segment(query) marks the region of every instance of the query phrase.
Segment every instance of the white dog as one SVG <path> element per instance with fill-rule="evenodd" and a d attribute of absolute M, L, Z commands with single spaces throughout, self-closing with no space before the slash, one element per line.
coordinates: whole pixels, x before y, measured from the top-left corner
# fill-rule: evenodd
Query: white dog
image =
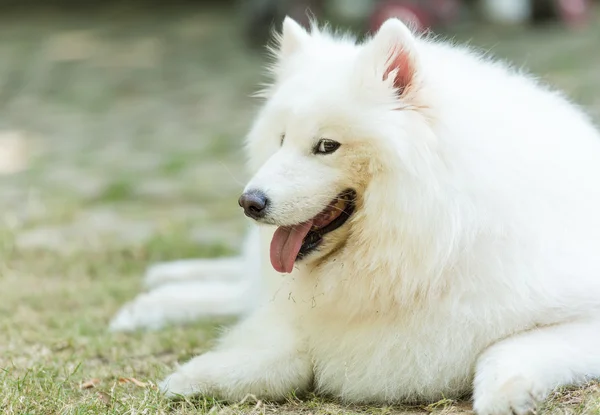
<path fill-rule="evenodd" d="M 284 21 L 273 69 L 274 83 L 262 94 L 267 100 L 248 136 L 249 163 L 253 176 L 239 201 L 246 214 L 260 223 L 261 237 L 247 246 L 256 263 L 246 266 L 240 258 L 200 264 L 201 269 L 217 264 L 217 273 L 243 275 L 262 266 L 260 277 L 221 282 L 232 298 L 218 297 L 231 314 L 252 311 L 209 352 L 189 361 L 160 385 L 170 395 L 202 394 L 235 401 L 249 394 L 276 400 L 311 388 L 347 402 L 389 403 L 439 400 L 473 391 L 475 411 L 480 415 L 529 414 L 557 386 L 582 383 L 600 374 L 600 136 L 586 115 L 561 96 L 520 73 L 460 47 L 414 36 L 399 20 L 388 20 L 375 36 L 362 43 L 315 28 L 309 33 L 289 18 Z M 270 283 L 261 291 L 251 291 L 260 279 Z M 207 314 L 199 305 L 190 314 Z M 174 313 L 170 320 L 186 318 Z"/>

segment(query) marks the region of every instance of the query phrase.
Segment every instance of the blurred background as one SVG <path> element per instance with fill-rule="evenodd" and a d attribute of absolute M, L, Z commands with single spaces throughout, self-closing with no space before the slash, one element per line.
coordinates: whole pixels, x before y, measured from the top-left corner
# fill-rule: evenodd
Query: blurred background
<path fill-rule="evenodd" d="M 241 143 L 258 104 L 249 97 L 262 79 L 261 68 L 265 55 L 263 46 L 272 27 L 288 14 L 306 24 L 309 14 L 360 34 L 374 31 L 387 17 L 396 16 L 411 22 L 417 30 L 428 30 L 484 48 L 529 69 L 563 90 L 600 120 L 600 18 L 595 0 L 347 0 L 129 1 L 0 1 L 0 331 L 9 340 L 0 342 L 0 374 L 6 396 L 18 407 L 23 388 L 33 393 L 46 393 L 47 384 L 21 381 L 26 369 L 42 368 L 47 379 L 64 378 L 63 368 L 79 368 L 73 379 L 129 373 L 150 377 L 165 373 L 173 362 L 202 351 L 211 335 L 174 328 L 164 334 L 136 334 L 131 337 L 107 337 L 107 324 L 118 308 L 141 290 L 141 276 L 149 263 L 173 259 L 222 255 L 237 252 L 246 222 L 235 201 L 246 180 Z"/>
<path fill-rule="evenodd" d="M 260 82 L 265 42 L 287 13 L 305 24 L 311 15 L 360 34 L 372 32 L 389 16 L 401 17 L 419 30 L 428 30 L 488 49 L 493 53 L 528 68 L 562 88 L 596 115 L 600 104 L 600 17 L 592 0 L 254 0 L 121 1 L 0 1 L 0 198 L 3 228 L 12 234 L 14 247 L 68 252 L 147 243 L 165 226 L 179 226 L 191 240 L 213 244 L 217 241 L 235 250 L 243 221 L 234 198 L 245 179 L 240 145 L 256 106 L 249 96 Z"/>

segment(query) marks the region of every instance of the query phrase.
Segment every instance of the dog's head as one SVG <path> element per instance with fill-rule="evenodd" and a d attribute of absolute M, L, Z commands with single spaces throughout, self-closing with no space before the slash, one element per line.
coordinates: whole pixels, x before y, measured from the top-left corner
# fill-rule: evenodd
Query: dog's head
<path fill-rule="evenodd" d="M 286 18 L 274 52 L 276 61 L 272 69 L 275 81 L 262 94 L 266 101 L 248 137 L 250 166 L 255 173 L 238 200 L 246 215 L 261 223 L 278 226 L 271 243 L 271 263 L 279 272 L 291 272 L 296 261 L 310 261 L 327 255 L 340 248 L 351 234 L 353 223 L 362 215 L 375 214 L 376 210 L 366 214 L 365 209 L 369 202 L 367 194 L 377 180 L 391 173 L 397 178 L 400 169 L 410 168 L 408 164 L 399 162 L 398 157 L 409 157 L 414 135 L 424 135 L 425 117 L 418 109 L 419 69 L 418 41 L 404 24 L 395 19 L 387 21 L 374 37 L 362 44 L 357 44 L 347 36 L 334 36 L 315 27 L 309 33 L 291 19 Z M 379 188 L 377 193 L 393 191 Z"/>

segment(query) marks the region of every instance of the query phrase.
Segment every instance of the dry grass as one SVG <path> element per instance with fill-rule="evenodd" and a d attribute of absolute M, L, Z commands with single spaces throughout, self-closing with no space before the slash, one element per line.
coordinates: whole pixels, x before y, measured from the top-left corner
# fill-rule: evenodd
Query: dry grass
<path fill-rule="evenodd" d="M 178 363 L 207 349 L 224 321 L 205 322 L 148 333 L 108 334 L 108 321 L 120 306 L 140 291 L 140 277 L 149 262 L 185 257 L 214 256 L 237 250 L 244 223 L 234 201 L 244 179 L 240 166 L 243 160 L 239 144 L 253 111 L 249 95 L 258 79 L 259 56 L 243 49 L 235 23 L 220 12 L 175 9 L 158 13 L 114 8 L 94 14 L 65 16 L 58 13 L 0 15 L 0 137 L 9 137 L 20 158 L 12 170 L 19 171 L 22 161 L 30 164 L 29 170 L 0 177 L 1 224 L 0 235 L 0 411 L 5 414 L 164 413 L 266 413 L 321 414 L 468 413 L 469 404 L 444 400 L 427 407 L 346 407 L 317 397 L 291 398 L 284 404 L 257 402 L 251 397 L 241 405 L 225 406 L 211 400 L 168 402 L 158 395 L 153 385 Z M 566 90 L 600 117 L 600 25 L 580 34 L 566 34 L 557 28 L 505 32 L 473 28 L 456 36 L 488 47 L 529 67 Z M 595 383 L 586 388 L 559 392 L 546 403 L 543 413 L 570 414 L 600 414 L 600 390 Z M 24 141 L 15 145 L 14 136 Z"/>

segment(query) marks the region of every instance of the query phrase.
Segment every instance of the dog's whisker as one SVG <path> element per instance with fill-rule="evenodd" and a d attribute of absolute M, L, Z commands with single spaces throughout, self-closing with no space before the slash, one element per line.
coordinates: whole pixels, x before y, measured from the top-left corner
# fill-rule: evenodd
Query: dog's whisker
<path fill-rule="evenodd" d="M 235 183 L 239 184 L 242 188 L 246 185 L 245 184 L 237 178 L 234 175 L 226 164 L 221 160 L 219 160 L 219 162 L 225 169 L 233 179 Z"/>

